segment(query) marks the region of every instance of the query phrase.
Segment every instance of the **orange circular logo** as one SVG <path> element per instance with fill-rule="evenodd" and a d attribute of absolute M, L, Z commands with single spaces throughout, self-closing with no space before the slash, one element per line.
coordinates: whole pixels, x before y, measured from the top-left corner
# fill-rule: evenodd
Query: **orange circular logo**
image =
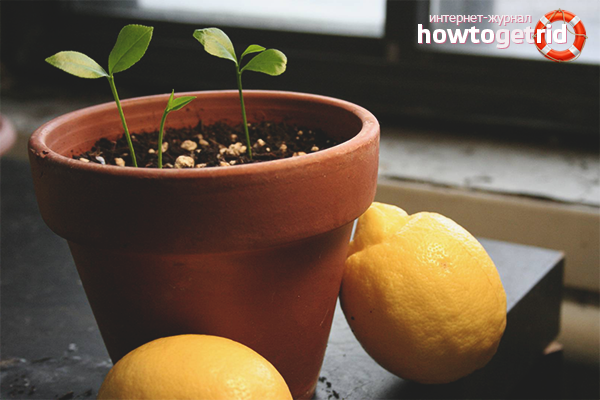
<path fill-rule="evenodd" d="M 567 62 L 576 60 L 580 55 L 587 39 L 585 27 L 579 17 L 571 12 L 565 10 L 557 9 L 546 14 L 539 20 L 535 28 L 535 32 L 533 36 L 535 45 L 538 51 L 545 57 L 556 62 Z M 554 50 L 547 43 L 545 35 L 547 24 L 561 20 L 567 25 L 567 30 L 570 25 L 575 32 L 568 31 L 576 36 L 573 45 L 568 49 L 560 51 Z M 540 32 L 542 30 L 545 32 Z"/>

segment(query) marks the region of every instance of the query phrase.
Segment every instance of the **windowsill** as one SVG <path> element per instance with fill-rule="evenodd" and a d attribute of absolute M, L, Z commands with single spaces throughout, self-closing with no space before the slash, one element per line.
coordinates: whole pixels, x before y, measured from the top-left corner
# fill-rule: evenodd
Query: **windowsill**
<path fill-rule="evenodd" d="M 479 136 L 461 137 L 440 132 L 425 132 L 412 129 L 393 128 L 382 126 L 382 132 L 380 154 L 380 176 L 384 178 L 427 183 L 447 187 L 547 199 L 562 202 L 600 207 L 600 163 L 597 152 L 576 150 L 503 140 L 498 138 L 488 138 Z"/>

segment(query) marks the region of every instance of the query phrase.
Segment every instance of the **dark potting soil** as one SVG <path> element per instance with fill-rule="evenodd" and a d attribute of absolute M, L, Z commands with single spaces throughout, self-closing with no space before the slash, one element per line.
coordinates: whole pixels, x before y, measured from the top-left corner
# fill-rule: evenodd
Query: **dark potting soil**
<path fill-rule="evenodd" d="M 177 129 L 165 129 L 163 140 L 163 168 L 200 168 L 237 165 L 274 160 L 304 155 L 335 146 L 337 142 L 331 139 L 322 131 L 289 125 L 284 123 L 264 122 L 248 125 L 253 158 L 251 160 L 247 153 L 245 133 L 242 124 L 232 127 L 220 121 L 209 126 L 200 122 L 196 127 Z M 133 166 L 125 134 L 119 140 L 113 141 L 103 138 L 98 141 L 91 150 L 72 157 L 85 162 L 125 166 Z M 158 168 L 158 131 L 146 133 L 131 134 L 132 141 L 139 167 Z"/>

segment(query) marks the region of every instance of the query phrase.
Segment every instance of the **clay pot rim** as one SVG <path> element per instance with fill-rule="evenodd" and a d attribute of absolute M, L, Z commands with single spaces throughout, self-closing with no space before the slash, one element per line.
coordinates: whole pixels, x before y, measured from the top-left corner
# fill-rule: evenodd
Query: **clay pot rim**
<path fill-rule="evenodd" d="M 245 96 L 258 98 L 268 96 L 274 96 L 307 102 L 339 107 L 356 116 L 362 123 L 361 129 L 355 136 L 344 142 L 330 148 L 301 156 L 250 164 L 236 165 L 231 167 L 175 169 L 164 169 L 126 166 L 104 165 L 93 163 L 85 163 L 62 155 L 52 150 L 46 143 L 47 136 L 58 127 L 64 123 L 89 113 L 101 112 L 114 107 L 114 102 L 109 102 L 77 110 L 58 117 L 46 123 L 34 131 L 29 141 L 29 147 L 30 151 L 52 163 L 65 167 L 78 169 L 92 173 L 105 174 L 146 179 L 151 178 L 211 178 L 240 176 L 259 173 L 269 173 L 291 168 L 299 168 L 306 164 L 318 163 L 334 157 L 339 157 L 352 152 L 376 138 L 379 131 L 379 123 L 372 113 L 362 107 L 350 102 L 326 96 L 298 92 L 261 90 L 245 90 Z M 154 101 L 160 99 L 166 101 L 171 94 L 167 93 L 133 98 L 121 101 L 123 107 L 140 102 Z M 238 96 L 238 90 L 220 90 L 216 91 L 199 91 L 178 93 L 181 96 L 185 95 L 220 96 Z"/>

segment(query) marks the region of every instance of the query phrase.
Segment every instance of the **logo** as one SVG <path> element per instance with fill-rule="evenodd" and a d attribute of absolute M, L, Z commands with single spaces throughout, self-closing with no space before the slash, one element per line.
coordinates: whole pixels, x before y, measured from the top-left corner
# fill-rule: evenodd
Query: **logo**
<path fill-rule="evenodd" d="M 585 27 L 578 16 L 570 12 L 559 8 L 544 15 L 537 23 L 533 37 L 535 40 L 535 45 L 538 51 L 545 57 L 556 62 L 568 62 L 576 60 L 580 55 L 587 39 Z M 568 31 L 576 37 L 573 44 L 569 49 L 560 51 L 554 50 L 547 44 L 546 37 L 551 44 L 553 35 L 550 32 L 552 26 L 551 23 L 559 20 L 563 21 L 564 26 L 570 25 L 575 32 Z"/>
<path fill-rule="evenodd" d="M 534 44 L 537 51 L 546 58 L 555 62 L 567 62 L 574 61 L 580 56 L 588 37 L 583 23 L 580 18 L 571 12 L 559 8 L 546 14 L 535 24 L 535 28 L 529 25 L 524 28 L 505 29 L 480 29 L 474 25 L 467 29 L 426 29 L 422 23 L 417 25 L 417 43 L 429 45 L 433 43 L 438 44 L 449 44 L 466 45 L 472 48 L 471 44 L 491 44 L 496 43 L 496 49 L 507 50 L 512 44 L 519 45 L 525 43 Z M 429 16 L 429 23 L 455 24 L 458 26 L 465 23 L 472 24 L 483 23 L 490 24 L 497 23 L 499 27 L 510 25 L 511 28 L 516 24 L 533 24 L 532 16 L 519 14 L 513 15 L 464 15 L 437 14 Z M 549 46 L 553 44 L 565 44 L 569 41 L 567 33 L 573 34 L 575 38 L 571 47 L 565 50 L 554 50 Z M 552 22 L 562 22 L 560 28 L 552 30 Z M 510 51 L 513 55 L 516 51 Z"/>

